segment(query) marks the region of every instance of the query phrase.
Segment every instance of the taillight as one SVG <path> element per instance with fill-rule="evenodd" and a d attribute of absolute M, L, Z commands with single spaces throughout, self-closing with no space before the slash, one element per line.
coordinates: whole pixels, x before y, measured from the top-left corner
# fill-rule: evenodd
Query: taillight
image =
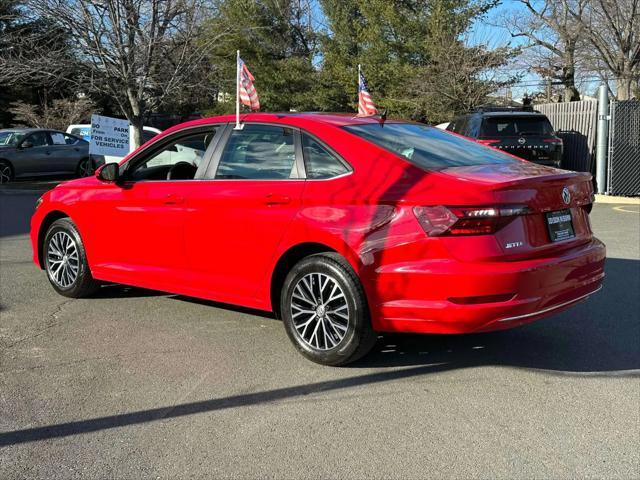
<path fill-rule="evenodd" d="M 512 221 L 518 216 L 530 213 L 528 206 L 515 206 L 489 207 L 461 207 L 427 206 L 414 207 L 414 213 L 422 227 L 429 236 L 487 235 L 495 233 Z"/>
<path fill-rule="evenodd" d="M 497 139 L 477 139 L 476 142 L 486 146 L 490 146 L 501 142 L 501 140 Z"/>

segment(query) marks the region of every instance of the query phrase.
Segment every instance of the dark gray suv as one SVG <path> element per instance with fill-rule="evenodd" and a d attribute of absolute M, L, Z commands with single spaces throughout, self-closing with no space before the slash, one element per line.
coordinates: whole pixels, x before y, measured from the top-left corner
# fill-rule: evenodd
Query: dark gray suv
<path fill-rule="evenodd" d="M 46 129 L 28 129 L 6 129 L 0 130 L 0 183 L 6 183 L 18 178 L 26 177 L 68 175 L 83 176 L 91 175 L 97 166 L 104 161 L 101 157 L 92 158 L 89 154 L 89 142 L 70 134 L 59 131 Z"/>

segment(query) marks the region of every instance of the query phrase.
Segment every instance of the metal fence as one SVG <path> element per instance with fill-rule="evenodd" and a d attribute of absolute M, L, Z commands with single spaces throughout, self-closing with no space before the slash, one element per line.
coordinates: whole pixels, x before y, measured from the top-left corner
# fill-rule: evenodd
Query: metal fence
<path fill-rule="evenodd" d="M 561 167 L 568 170 L 594 172 L 594 151 L 596 139 L 597 113 L 598 106 L 597 101 L 589 100 L 584 101 L 535 105 L 535 108 L 548 117 L 554 129 L 563 141 L 564 145 L 564 153 Z"/>
<path fill-rule="evenodd" d="M 610 107 L 609 150 L 608 193 L 614 195 L 627 195 L 631 196 L 640 195 L 640 101 L 631 100 L 625 101 L 612 102 Z"/>

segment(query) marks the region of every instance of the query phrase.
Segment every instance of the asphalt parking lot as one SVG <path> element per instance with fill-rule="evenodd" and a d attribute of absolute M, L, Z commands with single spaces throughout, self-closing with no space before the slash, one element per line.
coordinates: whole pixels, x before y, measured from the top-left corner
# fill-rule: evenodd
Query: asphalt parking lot
<path fill-rule="evenodd" d="M 604 290 L 575 308 L 525 327 L 504 332 L 461 336 L 383 336 L 371 355 L 347 368 L 325 368 L 307 361 L 294 351 L 279 320 L 259 313 L 189 298 L 119 286 L 106 287 L 93 299 L 72 300 L 56 295 L 44 275 L 32 263 L 28 237 L 29 219 L 36 197 L 51 184 L 26 183 L 0 188 L 0 478 L 354 478 L 640 478 L 640 214 L 638 205 L 596 204 L 592 216 L 593 230 L 608 246 L 607 277 Z"/>

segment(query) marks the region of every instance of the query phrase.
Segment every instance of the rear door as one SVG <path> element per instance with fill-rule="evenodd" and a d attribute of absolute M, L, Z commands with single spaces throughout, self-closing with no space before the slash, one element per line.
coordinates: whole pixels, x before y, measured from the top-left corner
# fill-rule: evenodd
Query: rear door
<path fill-rule="evenodd" d="M 58 173 L 72 174 L 76 173 L 79 164 L 82 158 L 88 157 L 88 145 L 85 141 L 69 134 L 50 130 L 49 134 L 51 141 L 49 159 L 53 169 Z"/>
<path fill-rule="evenodd" d="M 267 268 L 271 263 L 278 245 L 299 208 L 304 184 L 299 132 L 284 125 L 247 123 L 242 130 L 235 130 L 230 125 L 215 154 L 206 175 L 207 179 L 194 185 L 188 200 L 190 211 L 185 228 L 188 262 L 193 276 L 200 288 L 199 294 L 205 297 L 232 303 L 241 303 L 259 308 L 267 308 L 256 297 L 256 292 L 268 276 Z"/>

